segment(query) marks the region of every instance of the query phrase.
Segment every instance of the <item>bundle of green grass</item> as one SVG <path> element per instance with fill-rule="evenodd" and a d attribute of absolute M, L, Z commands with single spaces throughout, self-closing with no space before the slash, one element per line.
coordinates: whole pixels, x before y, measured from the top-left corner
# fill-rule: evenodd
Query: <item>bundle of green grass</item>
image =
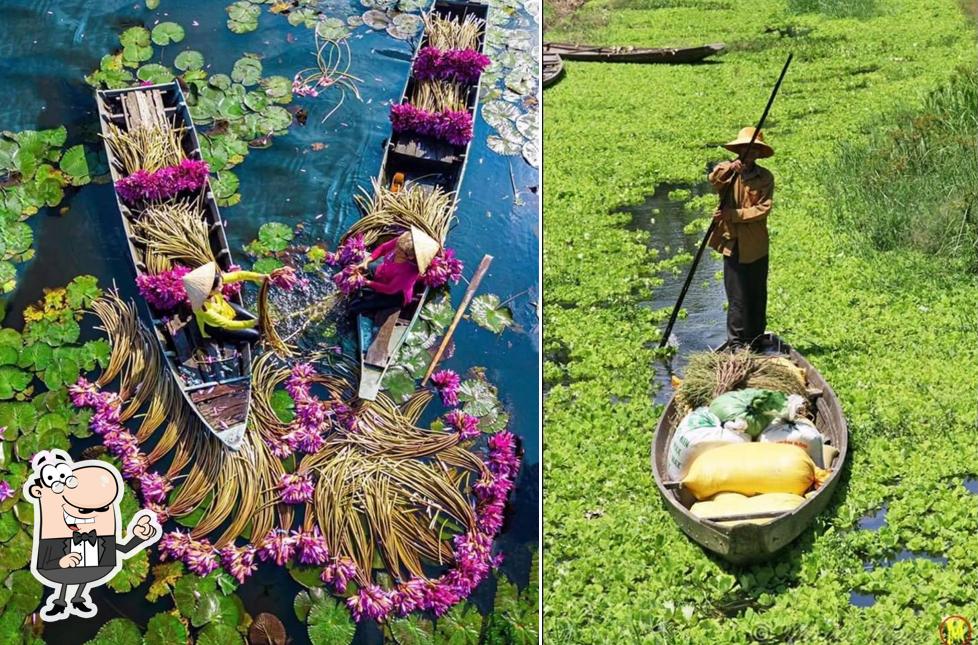
<path fill-rule="evenodd" d="M 804 371 L 787 357 L 756 354 L 746 349 L 734 352 L 702 352 L 691 355 L 684 378 L 676 394 L 676 399 L 682 413 L 710 404 L 718 396 L 729 391 L 747 388 L 754 388 L 806 396 L 807 382 Z"/>

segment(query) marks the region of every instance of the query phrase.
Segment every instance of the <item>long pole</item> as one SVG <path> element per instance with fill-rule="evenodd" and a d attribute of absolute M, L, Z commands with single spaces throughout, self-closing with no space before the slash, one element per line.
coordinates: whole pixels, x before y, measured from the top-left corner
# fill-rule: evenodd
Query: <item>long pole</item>
<path fill-rule="evenodd" d="M 710 224 L 699 246 L 667 325 L 660 341 L 659 347 L 663 348 L 667 344 L 685 297 L 688 291 L 706 246 L 716 227 L 717 222 L 714 218 Z M 762 128 L 775 99 L 793 57 L 793 54 L 789 54 L 751 139 L 746 149 L 738 155 L 738 159 L 744 159 L 752 148 L 758 134 Z M 735 182 L 734 178 L 724 188 L 719 201 L 721 208 L 727 197 Z"/>
<path fill-rule="evenodd" d="M 494 256 L 489 255 L 485 255 L 477 268 L 462 300 L 448 329 L 441 342 L 428 368 L 422 382 L 422 386 L 426 384 L 435 369 L 450 341 L 458 324 L 463 316 L 491 262 Z"/>

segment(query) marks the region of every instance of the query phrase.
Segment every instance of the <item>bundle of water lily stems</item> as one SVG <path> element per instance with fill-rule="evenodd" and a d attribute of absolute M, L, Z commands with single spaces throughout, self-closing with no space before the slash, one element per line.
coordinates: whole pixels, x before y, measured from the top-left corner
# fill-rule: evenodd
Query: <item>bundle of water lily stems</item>
<path fill-rule="evenodd" d="M 801 395 L 806 395 L 806 380 L 804 371 L 787 358 L 761 355 L 745 350 L 734 352 L 702 352 L 691 356 L 681 385 L 676 394 L 676 400 L 684 414 L 693 409 L 707 405 L 719 395 L 732 390 L 747 388 L 756 388 Z"/>
<path fill-rule="evenodd" d="M 454 210 L 455 193 L 448 193 L 437 187 L 427 190 L 420 186 L 409 184 L 397 192 L 393 192 L 374 179 L 372 197 L 365 191 L 356 198 L 365 214 L 341 237 L 341 242 L 358 233 L 362 233 L 368 247 L 377 242 L 380 237 L 399 234 L 413 226 L 418 227 L 434 239 L 444 242 Z"/>
<path fill-rule="evenodd" d="M 466 15 L 461 21 L 457 16 L 451 18 L 429 13 L 424 17 L 425 27 L 425 33 L 428 39 L 428 45 L 443 50 L 477 49 L 479 36 L 482 30 L 484 21 L 471 14 Z"/>
<path fill-rule="evenodd" d="M 110 292 L 92 305 L 109 337 L 112 349 L 107 369 L 95 383 L 82 379 L 70 388 L 73 405 L 94 409 L 92 427 L 110 452 L 120 458 L 124 477 L 135 485 L 144 503 L 162 521 L 201 512 L 189 533 L 179 529 L 165 534 L 158 545 L 164 559 L 181 559 L 192 573 L 203 576 L 222 566 L 241 583 L 265 560 L 283 566 L 291 562 L 322 567 L 321 580 L 334 593 L 347 595 L 346 603 L 355 619 L 378 619 L 422 609 L 440 615 L 473 591 L 493 566 L 492 541 L 502 526 L 504 506 L 519 467 L 513 435 L 503 431 L 490 437 L 485 458 L 475 451 L 471 435 L 451 426 L 426 429 L 416 425 L 433 395 L 424 389 L 399 406 L 382 394 L 376 402 L 357 401 L 353 383 L 335 375 L 318 373 L 309 363 L 287 368 L 267 353 L 253 364 L 250 420 L 240 448 L 233 453 L 202 426 L 163 373 L 163 361 L 152 333 L 140 325 L 135 307 Z M 284 423 L 271 402 L 282 385 L 295 404 L 295 419 Z M 146 409 L 135 436 L 121 424 Z M 106 388 L 119 377 L 119 393 Z M 351 596 L 346 583 L 355 582 L 358 588 Z M 379 561 L 388 575 L 376 576 Z"/>

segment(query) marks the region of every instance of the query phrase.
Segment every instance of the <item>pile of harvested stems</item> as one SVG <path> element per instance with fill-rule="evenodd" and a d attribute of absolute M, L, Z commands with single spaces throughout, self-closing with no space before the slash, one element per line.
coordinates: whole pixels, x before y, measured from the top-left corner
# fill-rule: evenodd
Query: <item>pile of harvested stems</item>
<path fill-rule="evenodd" d="M 473 441 L 450 429 L 423 429 L 416 424 L 434 395 L 420 390 L 400 407 L 382 393 L 375 402 L 357 400 L 353 383 L 339 376 L 319 374 L 308 364 L 287 367 L 271 354 L 262 355 L 253 365 L 251 415 L 242 448 L 234 453 L 194 421 L 177 389 L 160 381 L 162 363 L 157 342 L 139 323 L 135 307 L 111 293 L 92 305 L 113 345 L 107 368 L 95 384 L 82 380 L 71 389 L 75 405 L 95 408 L 99 431 L 111 452 L 121 452 L 124 476 L 139 490 L 145 506 L 155 511 L 161 521 L 204 511 L 190 532 L 170 531 L 159 542 L 163 557 L 183 560 L 192 572 L 202 576 L 222 565 L 242 583 L 257 567 L 258 560 L 321 566 L 323 582 L 342 595 L 356 620 L 427 610 L 442 613 L 466 596 L 485 577 L 493 563 L 492 539 L 501 527 L 503 506 L 514 481 L 517 461 L 512 435 L 502 432 L 489 443 L 490 459 L 477 454 Z M 283 386 L 295 403 L 295 420 L 284 423 L 272 405 L 273 397 Z M 133 436 L 121 425 L 141 408 L 146 409 L 138 431 Z M 121 376 L 119 395 L 103 388 Z M 169 465 L 162 474 L 148 470 L 161 460 Z M 112 409 L 126 406 L 118 421 L 112 421 Z M 359 587 L 352 596 L 346 589 L 348 579 Z M 285 460 L 296 464 L 287 470 Z"/>
<path fill-rule="evenodd" d="M 181 144 L 184 129 L 175 127 L 171 124 L 162 120 L 154 125 L 144 125 L 125 131 L 111 123 L 107 123 L 107 133 L 103 136 L 127 176 L 139 170 L 151 172 L 180 164 L 186 157 Z"/>
<path fill-rule="evenodd" d="M 460 112 L 467 112 L 468 87 L 462 84 L 438 80 L 425 80 L 417 83 L 410 97 L 410 104 L 417 108 L 433 113 L 438 113 L 447 111 Z"/>
<path fill-rule="evenodd" d="M 693 409 L 707 405 L 719 395 L 732 390 L 746 388 L 759 388 L 800 395 L 806 395 L 806 380 L 803 370 L 786 358 L 760 355 L 745 349 L 734 352 L 701 352 L 691 356 L 681 385 L 676 394 L 676 400 L 684 414 Z"/>
<path fill-rule="evenodd" d="M 460 21 L 458 17 L 450 17 L 430 13 L 424 16 L 425 28 L 425 33 L 428 39 L 428 45 L 443 50 L 477 49 L 479 36 L 483 28 L 484 21 L 470 14 Z"/>
<path fill-rule="evenodd" d="M 152 256 L 159 256 L 153 263 L 156 268 L 168 269 L 172 263 L 180 263 L 191 268 L 195 268 L 216 260 L 210 243 L 208 225 L 201 215 L 202 207 L 199 202 L 173 201 L 149 205 L 139 218 L 132 222 L 137 241 L 145 245 L 147 260 Z M 150 269 L 153 274 L 161 271 Z"/>
<path fill-rule="evenodd" d="M 365 215 L 351 226 L 341 238 L 341 242 L 358 233 L 362 233 L 368 247 L 372 246 L 381 238 L 400 234 L 414 225 L 436 240 L 444 243 L 454 211 L 454 193 L 446 193 L 439 187 L 429 190 L 415 184 L 407 184 L 396 193 L 373 180 L 373 198 L 365 191 L 356 198 Z"/>

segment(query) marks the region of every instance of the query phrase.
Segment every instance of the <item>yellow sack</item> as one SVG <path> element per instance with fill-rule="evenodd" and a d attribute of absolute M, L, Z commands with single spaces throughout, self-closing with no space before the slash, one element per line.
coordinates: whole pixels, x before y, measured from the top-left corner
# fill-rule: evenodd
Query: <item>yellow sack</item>
<path fill-rule="evenodd" d="M 771 512 L 778 511 L 787 512 L 799 507 L 806 499 L 798 495 L 782 493 L 771 493 L 748 497 L 742 495 L 729 493 L 720 493 L 710 501 L 695 503 L 690 510 L 693 514 L 704 519 L 733 515 Z M 748 520 L 736 520 L 719 523 L 725 526 L 731 526 L 744 523 L 764 524 L 773 521 L 777 517 Z"/>
<path fill-rule="evenodd" d="M 698 456 L 692 463 L 681 484 L 699 500 L 704 500 L 722 492 L 732 492 L 748 495 L 771 493 L 790 493 L 802 496 L 813 484 L 817 487 L 828 478 L 829 472 L 816 466 L 804 450 L 794 445 L 784 444 L 751 442 L 725 445 L 710 449 Z"/>

